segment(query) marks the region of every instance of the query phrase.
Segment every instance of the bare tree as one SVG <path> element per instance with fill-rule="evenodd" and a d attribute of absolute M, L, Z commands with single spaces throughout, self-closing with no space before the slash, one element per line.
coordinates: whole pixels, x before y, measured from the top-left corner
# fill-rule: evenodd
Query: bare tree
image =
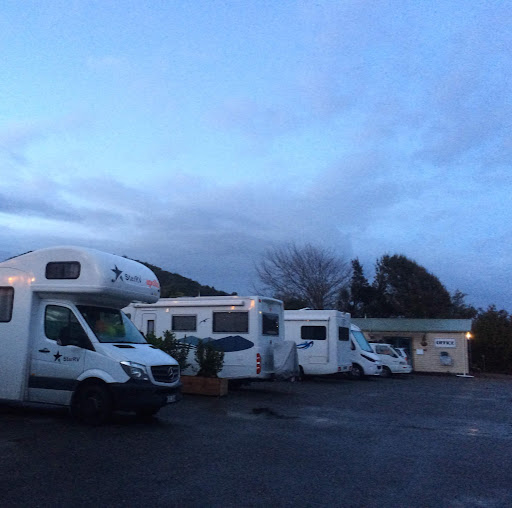
<path fill-rule="evenodd" d="M 269 248 L 264 254 L 263 258 L 256 266 L 256 272 L 265 290 L 271 292 L 274 296 L 286 301 L 294 301 L 315 309 L 335 308 L 342 289 L 347 285 L 351 273 L 350 264 L 342 258 L 335 255 L 333 251 L 317 247 L 310 244 L 300 247 L 293 243 L 280 247 Z"/>

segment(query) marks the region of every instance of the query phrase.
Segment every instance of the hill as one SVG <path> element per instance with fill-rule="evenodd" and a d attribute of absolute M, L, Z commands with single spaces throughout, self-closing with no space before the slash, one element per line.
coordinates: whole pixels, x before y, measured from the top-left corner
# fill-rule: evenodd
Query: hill
<path fill-rule="evenodd" d="M 138 261 L 153 271 L 159 280 L 161 289 L 161 298 L 189 296 L 191 297 L 200 296 L 227 296 L 231 294 L 217 290 L 214 287 L 202 285 L 194 280 L 184 277 L 178 274 L 166 271 L 158 267 L 142 261 Z"/>

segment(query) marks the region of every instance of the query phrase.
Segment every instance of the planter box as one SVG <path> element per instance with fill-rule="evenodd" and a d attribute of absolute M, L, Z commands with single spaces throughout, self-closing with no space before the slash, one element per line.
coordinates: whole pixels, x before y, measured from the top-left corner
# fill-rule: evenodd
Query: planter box
<path fill-rule="evenodd" d="M 228 392 L 228 379 L 214 378 L 210 378 L 195 376 L 181 376 L 182 388 L 181 390 L 183 394 L 197 394 L 211 396 L 225 396 Z"/>

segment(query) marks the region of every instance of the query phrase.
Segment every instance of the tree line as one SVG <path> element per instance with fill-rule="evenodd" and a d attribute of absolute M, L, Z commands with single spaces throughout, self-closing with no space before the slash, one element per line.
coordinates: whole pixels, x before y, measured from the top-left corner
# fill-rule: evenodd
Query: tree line
<path fill-rule="evenodd" d="M 493 304 L 486 309 L 477 309 L 465 302 L 466 295 L 458 289 L 451 294 L 436 276 L 414 261 L 401 254 L 384 255 L 376 260 L 374 280 L 369 281 L 358 258 L 348 261 L 333 251 L 308 244 L 300 246 L 294 243 L 268 249 L 255 267 L 260 285 L 256 289 L 259 293 L 270 294 L 283 301 L 286 309 L 310 308 L 315 309 L 336 309 L 351 313 L 352 317 L 472 319 L 471 368 L 475 370 L 512 373 L 512 317 L 506 310 L 497 310 Z"/>

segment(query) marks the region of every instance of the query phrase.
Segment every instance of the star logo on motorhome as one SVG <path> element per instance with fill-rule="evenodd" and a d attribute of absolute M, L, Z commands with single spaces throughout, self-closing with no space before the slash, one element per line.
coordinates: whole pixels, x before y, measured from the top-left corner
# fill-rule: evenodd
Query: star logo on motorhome
<path fill-rule="evenodd" d="M 113 271 L 115 275 L 115 279 L 112 279 L 112 282 L 116 282 L 119 277 L 122 281 L 123 279 L 121 275 L 123 273 L 122 271 L 118 269 L 117 265 L 115 265 L 115 269 L 110 269 Z"/>
<path fill-rule="evenodd" d="M 59 352 L 58 350 L 57 352 L 54 356 L 55 360 L 53 361 L 57 361 L 60 362 L 60 359 L 62 356 Z"/>

